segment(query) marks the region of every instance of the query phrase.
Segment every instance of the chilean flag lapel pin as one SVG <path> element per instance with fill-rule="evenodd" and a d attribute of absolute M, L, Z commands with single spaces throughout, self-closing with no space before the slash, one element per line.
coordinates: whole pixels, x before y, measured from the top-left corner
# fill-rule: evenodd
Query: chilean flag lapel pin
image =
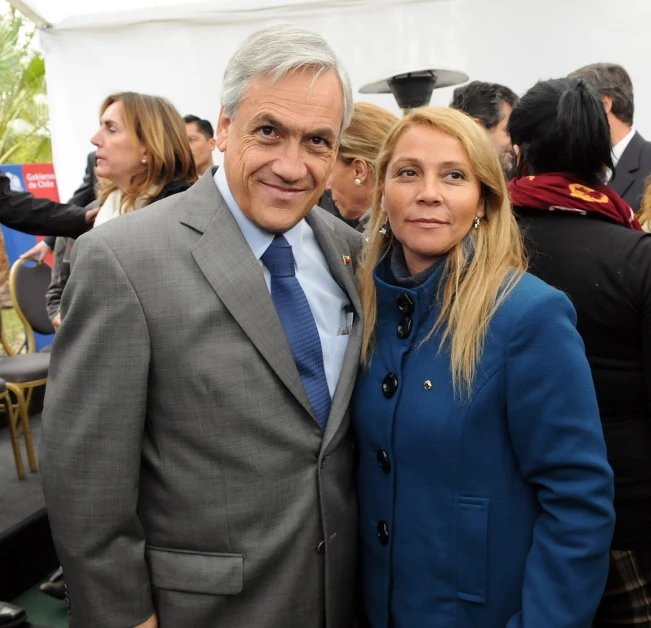
<path fill-rule="evenodd" d="M 351 263 L 351 257 L 347 255 L 342 255 L 342 258 L 344 265 L 347 265 Z"/>

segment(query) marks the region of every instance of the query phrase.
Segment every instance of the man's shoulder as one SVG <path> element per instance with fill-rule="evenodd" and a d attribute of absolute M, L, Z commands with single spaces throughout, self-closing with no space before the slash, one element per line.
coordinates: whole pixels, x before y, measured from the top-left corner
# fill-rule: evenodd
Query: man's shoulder
<path fill-rule="evenodd" d="M 104 242 L 120 259 L 142 258 L 143 254 L 154 257 L 160 252 L 164 255 L 174 243 L 182 240 L 184 229 L 181 220 L 181 211 L 188 205 L 184 197 L 186 192 L 182 192 L 153 203 L 143 208 L 112 219 L 94 228 L 82 237 L 87 239 L 97 238 Z"/>
<path fill-rule="evenodd" d="M 319 206 L 314 206 L 311 211 L 319 217 L 324 222 L 335 231 L 336 235 L 346 240 L 349 244 L 358 245 L 362 242 L 362 235 L 343 221 Z"/>
<path fill-rule="evenodd" d="M 624 151 L 620 160 L 626 161 L 626 157 L 634 155 L 639 155 L 644 162 L 651 161 L 651 141 L 646 140 L 637 130 L 633 137 Z"/>
<path fill-rule="evenodd" d="M 645 138 L 640 135 L 642 142 L 642 153 L 643 159 L 651 168 L 651 141 L 646 140 Z"/>

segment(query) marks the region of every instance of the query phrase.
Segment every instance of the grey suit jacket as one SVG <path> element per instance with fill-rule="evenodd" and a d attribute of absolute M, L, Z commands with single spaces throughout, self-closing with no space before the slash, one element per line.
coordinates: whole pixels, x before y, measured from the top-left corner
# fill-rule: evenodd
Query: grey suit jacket
<path fill-rule="evenodd" d="M 637 131 L 620 158 L 615 170 L 615 176 L 609 181 L 608 185 L 631 206 L 635 213 L 639 210 L 647 178 L 651 173 L 651 142 L 646 141 Z"/>
<path fill-rule="evenodd" d="M 307 218 L 327 259 L 333 276 L 349 297 L 356 314 L 325 434 L 316 421 L 259 265 L 208 172 L 187 191 L 101 226 L 79 239 L 73 253 L 72 272 L 62 300 L 63 323 L 55 339 L 44 411 L 41 461 L 44 489 L 53 535 L 69 589 L 72 628 L 130 628 L 157 612 L 161 628 L 346 628 L 351 622 L 356 572 L 356 500 L 353 481 L 353 443 L 348 407 L 357 368 L 361 341 L 361 307 L 355 290 L 354 269 L 342 256 L 356 257 L 360 235 L 316 206 Z"/>

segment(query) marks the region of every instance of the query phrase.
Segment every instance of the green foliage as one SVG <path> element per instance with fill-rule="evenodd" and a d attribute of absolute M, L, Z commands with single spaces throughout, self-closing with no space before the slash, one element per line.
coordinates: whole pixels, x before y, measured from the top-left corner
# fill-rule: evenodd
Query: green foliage
<path fill-rule="evenodd" d="M 34 34 L 33 30 L 28 30 L 21 19 L 12 12 L 6 15 L 0 15 L 0 163 L 31 163 L 52 161 L 52 156 L 48 125 L 49 117 L 46 97 L 45 70 L 43 57 L 29 48 Z"/>

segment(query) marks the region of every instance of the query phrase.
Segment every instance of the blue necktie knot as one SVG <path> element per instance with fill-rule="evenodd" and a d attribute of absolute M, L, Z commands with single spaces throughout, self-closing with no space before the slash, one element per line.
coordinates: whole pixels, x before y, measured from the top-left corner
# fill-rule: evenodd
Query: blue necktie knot
<path fill-rule="evenodd" d="M 264 264 L 269 271 L 272 277 L 291 277 L 295 276 L 295 262 L 291 246 L 283 235 L 276 235 L 274 239 L 261 258 Z"/>

